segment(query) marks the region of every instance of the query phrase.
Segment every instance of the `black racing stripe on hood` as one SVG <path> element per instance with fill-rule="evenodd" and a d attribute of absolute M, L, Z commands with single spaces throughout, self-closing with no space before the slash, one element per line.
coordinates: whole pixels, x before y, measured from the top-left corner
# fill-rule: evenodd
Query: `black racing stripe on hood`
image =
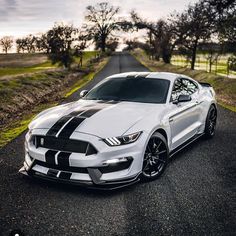
<path fill-rule="evenodd" d="M 86 118 L 79 117 L 75 117 L 62 129 L 63 130 L 59 133 L 58 138 L 68 139 L 74 131 L 85 119 Z"/>
<path fill-rule="evenodd" d="M 111 104 L 110 105 L 119 103 L 119 101 L 110 101 L 106 102 L 103 102 L 104 106 L 98 106 L 97 108 L 93 105 L 95 107 L 90 109 L 85 109 L 87 108 L 92 106 L 90 105 L 83 107 L 84 109 L 80 109 L 76 111 L 74 111 L 65 116 L 61 117 L 48 131 L 46 135 L 47 136 L 54 136 L 54 137 L 60 132 L 58 136 L 58 138 L 65 138 L 65 139 L 69 138 L 76 128 L 82 123 L 84 119 L 89 118 L 98 112 L 107 107 L 107 104 Z M 61 128 L 65 125 L 64 129 Z"/>
<path fill-rule="evenodd" d="M 56 135 L 58 132 L 69 119 L 71 119 L 71 116 L 67 115 L 69 116 L 64 116 L 59 119 L 48 131 L 46 134 L 46 136 L 56 136 Z"/>
<path fill-rule="evenodd" d="M 56 136 L 56 135 L 59 131 L 71 118 L 76 116 L 85 111 L 87 110 L 83 109 L 79 109 L 81 110 L 74 111 L 65 116 L 62 117 L 50 128 L 46 134 L 46 136 Z"/>
<path fill-rule="evenodd" d="M 92 116 L 99 111 L 103 109 L 104 108 L 100 109 L 102 108 L 96 108 L 88 110 L 81 114 L 82 117 L 84 118 L 88 118 Z"/>

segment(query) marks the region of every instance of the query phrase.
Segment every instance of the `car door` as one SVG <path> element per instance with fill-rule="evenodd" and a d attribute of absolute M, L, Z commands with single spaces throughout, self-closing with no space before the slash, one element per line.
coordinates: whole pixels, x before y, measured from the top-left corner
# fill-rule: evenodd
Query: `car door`
<path fill-rule="evenodd" d="M 201 125 L 200 118 L 201 112 L 199 104 L 198 97 L 199 89 L 197 84 L 193 81 L 189 79 L 185 78 L 178 78 L 174 83 L 172 92 L 171 97 L 171 112 L 169 118 L 171 133 L 172 140 L 171 149 L 172 150 L 176 148 L 180 145 L 185 142 L 192 137 L 197 133 Z M 191 101 L 183 102 L 176 104 L 172 103 L 181 95 L 191 95 Z"/>

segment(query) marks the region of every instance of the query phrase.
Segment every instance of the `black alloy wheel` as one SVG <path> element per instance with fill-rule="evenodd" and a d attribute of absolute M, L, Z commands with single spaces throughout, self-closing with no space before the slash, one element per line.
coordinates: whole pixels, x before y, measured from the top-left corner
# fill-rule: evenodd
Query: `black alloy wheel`
<path fill-rule="evenodd" d="M 159 177 L 164 171 L 167 165 L 169 156 L 169 152 L 167 142 L 164 136 L 156 131 L 151 137 L 147 145 L 144 156 L 143 162 L 142 175 L 142 179 L 145 180 L 153 180 Z"/>
<path fill-rule="evenodd" d="M 215 134 L 216 125 L 217 121 L 217 111 L 215 106 L 213 105 L 211 105 L 209 110 L 208 113 L 206 120 L 205 131 L 205 136 L 208 138 L 212 138 Z"/>

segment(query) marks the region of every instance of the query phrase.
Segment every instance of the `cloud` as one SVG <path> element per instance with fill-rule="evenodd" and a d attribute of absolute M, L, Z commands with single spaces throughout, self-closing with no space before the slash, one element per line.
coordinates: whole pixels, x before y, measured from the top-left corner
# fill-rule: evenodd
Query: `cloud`
<path fill-rule="evenodd" d="M 95 4 L 104 0 L 53 0 L 0 0 L 0 35 L 22 35 L 32 33 L 43 32 L 47 30 L 56 22 L 72 22 L 77 26 L 81 25 L 83 21 L 86 6 Z M 134 9 L 141 15 L 152 20 L 158 19 L 167 15 L 174 10 L 182 10 L 191 1 L 187 0 L 144 0 L 107 0 L 113 5 L 121 7 L 121 16 L 128 16 L 130 11 Z"/>

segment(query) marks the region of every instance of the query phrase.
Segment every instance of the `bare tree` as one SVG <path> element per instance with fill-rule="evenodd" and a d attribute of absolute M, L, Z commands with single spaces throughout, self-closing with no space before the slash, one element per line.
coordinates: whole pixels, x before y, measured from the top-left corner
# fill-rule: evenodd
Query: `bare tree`
<path fill-rule="evenodd" d="M 9 50 L 13 47 L 13 42 L 14 42 L 12 37 L 10 36 L 5 36 L 0 39 L 0 44 L 2 47 L 3 52 L 5 52 L 7 54 Z"/>
<path fill-rule="evenodd" d="M 107 40 L 110 35 L 116 30 L 120 29 L 120 27 L 121 27 L 117 18 L 117 15 L 120 9 L 119 7 L 115 7 L 111 5 L 107 2 L 103 2 L 93 6 L 91 6 L 91 5 L 87 7 L 87 11 L 85 17 L 85 19 L 87 23 L 86 27 L 88 32 L 93 38 L 96 43 L 103 52 L 105 52 L 107 45 Z"/>

